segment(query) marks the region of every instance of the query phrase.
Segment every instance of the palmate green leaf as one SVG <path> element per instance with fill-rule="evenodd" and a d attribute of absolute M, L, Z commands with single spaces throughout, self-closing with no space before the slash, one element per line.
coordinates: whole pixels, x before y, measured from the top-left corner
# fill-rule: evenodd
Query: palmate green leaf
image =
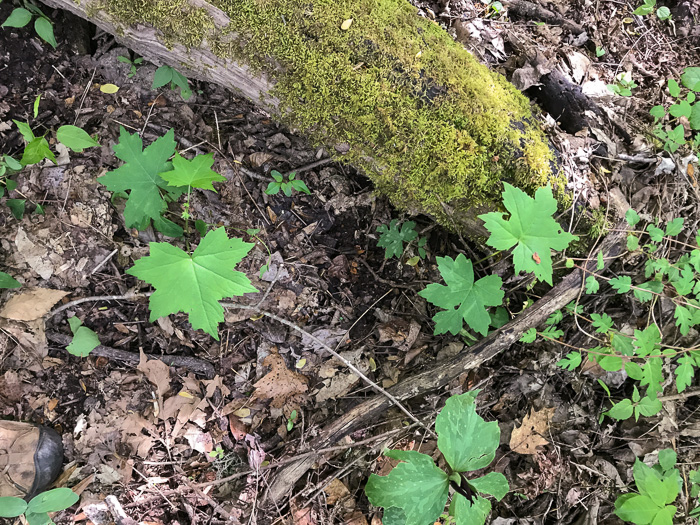
<path fill-rule="evenodd" d="M 592 323 L 592 327 L 596 328 L 596 332 L 604 334 L 608 332 L 612 327 L 614 323 L 611 317 L 606 313 L 601 314 L 593 313 L 591 315 Z"/>
<path fill-rule="evenodd" d="M 435 427 L 438 437 L 438 447 L 452 469 L 457 472 L 465 472 L 477 470 L 488 466 L 495 457 L 495 451 L 499 444 L 500 432 L 497 422 L 486 422 L 476 413 L 475 402 L 475 391 L 448 398 L 444 407 L 437 417 Z"/>
<path fill-rule="evenodd" d="M 657 357 L 648 358 L 646 363 L 642 367 L 643 375 L 640 381 L 640 386 L 647 386 L 646 394 L 653 397 L 663 390 L 661 385 L 664 379 L 662 367 L 663 363 L 661 358 Z"/>
<path fill-rule="evenodd" d="M 677 304 L 675 309 L 674 316 L 676 320 L 676 324 L 679 328 L 680 333 L 683 335 L 687 335 L 689 331 L 691 326 L 693 326 L 693 318 L 689 310 L 685 307 L 679 304 Z"/>
<path fill-rule="evenodd" d="M 437 313 L 433 318 L 436 324 L 435 329 L 435 335 L 449 332 L 454 335 L 458 334 L 462 328 L 464 320 L 474 330 L 483 335 L 487 335 L 490 319 L 486 306 L 498 306 L 502 304 L 504 293 L 501 289 L 502 281 L 498 275 L 490 275 L 482 278 L 475 282 L 472 262 L 460 253 L 455 260 L 449 257 L 437 257 L 438 268 L 447 286 L 435 283 L 429 285 L 418 294 L 433 304 L 446 310 Z"/>
<path fill-rule="evenodd" d="M 96 180 L 102 184 L 109 190 L 113 192 L 122 192 L 129 191 L 129 197 L 124 210 L 125 223 L 128 228 L 143 226 L 144 221 L 160 218 L 164 203 L 160 190 L 167 188 L 167 183 L 159 174 L 170 169 L 168 161 L 175 151 L 174 131 L 172 129 L 144 149 L 141 137 L 137 133 L 131 134 L 120 126 L 120 141 L 112 147 L 116 156 L 126 163 Z"/>
<path fill-rule="evenodd" d="M 444 510 L 448 495 L 449 480 L 446 473 L 436 466 L 432 458 L 416 451 L 388 450 L 383 453 L 388 457 L 401 461 L 387 476 L 379 476 L 375 474 L 371 474 L 365 488 L 368 499 L 373 505 L 384 507 L 388 510 L 392 508 L 400 508 L 403 512 L 405 525 L 425 525 L 432 524 Z"/>
<path fill-rule="evenodd" d="M 213 153 L 198 155 L 191 160 L 187 160 L 178 154 L 176 154 L 172 161 L 173 170 L 159 174 L 170 186 L 177 187 L 188 187 L 197 188 L 215 191 L 212 182 L 224 182 L 226 178 L 215 172 L 211 168 L 214 162 Z"/>
<path fill-rule="evenodd" d="M 246 275 L 233 269 L 255 245 L 236 238 L 229 239 L 224 227 L 208 232 L 191 255 L 178 248 L 167 243 L 150 243 L 150 255 L 140 259 L 126 272 L 153 285 L 156 289 L 149 301 L 150 311 L 150 321 L 178 312 L 188 313 L 193 329 L 202 329 L 218 340 L 218 323 L 224 321 L 224 311 L 218 301 L 224 298 L 257 292 Z"/>
<path fill-rule="evenodd" d="M 409 221 L 402 224 L 400 228 L 397 226 L 398 220 L 393 218 L 388 227 L 383 224 L 377 228 L 377 232 L 381 234 L 377 244 L 380 247 L 385 248 L 385 259 L 389 259 L 393 257 L 401 258 L 404 250 L 404 243 L 408 243 L 416 238 L 418 234 L 415 230 L 415 222 Z"/>
<path fill-rule="evenodd" d="M 572 371 L 580 365 L 582 361 L 582 354 L 579 352 L 570 352 L 563 358 L 556 363 L 556 365 L 565 370 Z"/>
<path fill-rule="evenodd" d="M 521 190 L 504 182 L 503 202 L 510 215 L 509 220 L 503 220 L 503 213 L 493 212 L 478 216 L 485 222 L 485 226 L 491 234 L 486 243 L 499 250 L 506 250 L 516 246 L 513 252 L 515 271 L 532 272 L 539 279 L 552 285 L 552 267 L 551 250 L 563 250 L 577 237 L 562 230 L 560 226 L 552 217 L 558 207 L 549 186 L 537 189 L 534 199 Z"/>

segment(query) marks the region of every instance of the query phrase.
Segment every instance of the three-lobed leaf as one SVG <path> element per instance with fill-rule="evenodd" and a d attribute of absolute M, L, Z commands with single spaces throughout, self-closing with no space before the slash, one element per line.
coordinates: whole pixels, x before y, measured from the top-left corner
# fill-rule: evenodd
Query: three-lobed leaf
<path fill-rule="evenodd" d="M 464 320 L 474 330 L 484 335 L 488 332 L 490 318 L 486 306 L 500 306 L 503 300 L 504 293 L 501 289 L 502 281 L 498 275 L 490 275 L 482 278 L 475 282 L 472 262 L 460 253 L 455 260 L 449 257 L 437 257 L 438 268 L 447 286 L 436 283 L 430 284 L 418 294 L 433 304 L 446 310 L 437 313 L 433 318 L 436 324 L 435 329 L 435 335 L 449 332 L 454 335 L 458 334 L 462 328 Z"/>
<path fill-rule="evenodd" d="M 415 230 L 415 222 L 411 221 L 407 221 L 399 227 L 397 219 L 393 219 L 388 226 L 383 224 L 377 228 L 377 232 L 381 234 L 377 244 L 380 247 L 385 248 L 385 258 L 389 259 L 393 257 L 401 258 L 404 250 L 404 243 L 410 242 L 416 238 L 418 234 Z"/>
<path fill-rule="evenodd" d="M 191 255 L 178 248 L 167 243 L 150 243 L 150 255 L 140 259 L 126 272 L 153 285 L 156 289 L 149 299 L 150 321 L 178 312 L 187 313 L 193 329 L 202 329 L 218 340 L 218 324 L 224 320 L 223 307 L 217 302 L 223 298 L 257 292 L 246 275 L 233 269 L 255 245 L 236 238 L 229 239 L 224 227 L 208 232 Z"/>
<path fill-rule="evenodd" d="M 397 508 L 402 510 L 403 524 L 408 525 L 424 525 L 434 522 L 443 512 L 448 496 L 449 479 L 444 471 L 437 467 L 431 457 L 416 451 L 388 450 L 383 453 L 388 457 L 401 461 L 387 476 L 370 475 L 365 491 L 369 500 L 373 505 L 385 507 L 385 520 L 388 510 Z M 395 512 L 389 512 L 389 516 L 399 514 Z"/>
<path fill-rule="evenodd" d="M 455 472 L 464 472 L 478 470 L 487 466 L 493 461 L 500 439 L 500 430 L 496 421 L 487 422 L 476 413 L 475 400 L 476 392 L 467 393 L 450 397 L 436 419 L 435 428 L 438 435 L 438 447 L 443 454 L 447 462 Z"/>
<path fill-rule="evenodd" d="M 222 182 L 226 180 L 223 176 L 215 172 L 211 169 L 214 162 L 213 153 L 198 155 L 191 160 L 186 159 L 177 153 L 172 161 L 172 170 L 159 174 L 170 186 L 177 187 L 188 187 L 204 189 L 215 191 L 212 182 Z"/>
<path fill-rule="evenodd" d="M 504 182 L 503 203 L 510 216 L 509 221 L 503 218 L 503 213 L 493 212 L 478 216 L 485 222 L 485 227 L 491 234 L 486 243 L 499 250 L 506 250 L 515 246 L 513 257 L 516 272 L 524 271 L 534 273 L 537 278 L 552 285 L 552 265 L 551 250 L 563 250 L 577 237 L 567 232 L 562 231 L 561 226 L 554 220 L 553 215 L 556 211 L 557 203 L 549 186 L 540 188 L 536 191 L 534 199 L 521 190 Z"/>

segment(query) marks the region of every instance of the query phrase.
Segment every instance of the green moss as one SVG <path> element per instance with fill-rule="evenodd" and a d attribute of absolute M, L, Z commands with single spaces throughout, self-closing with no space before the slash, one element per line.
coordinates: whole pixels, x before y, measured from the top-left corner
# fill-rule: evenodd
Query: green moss
<path fill-rule="evenodd" d="M 564 181 L 551 170 L 553 158 L 545 137 L 530 113 L 529 101 L 501 76 L 486 69 L 434 22 L 417 17 L 415 8 L 403 0 L 211 0 L 211 4 L 225 12 L 232 20 L 228 28 L 215 31 L 208 13 L 182 0 L 101 0 L 112 15 L 124 23 L 148 23 L 161 30 L 167 42 L 196 46 L 206 37 L 208 47 L 218 55 L 250 65 L 255 72 L 265 72 L 276 86 L 271 94 L 280 100 L 278 119 L 333 151 L 333 146 L 345 145 L 346 152 L 336 157 L 363 170 L 397 207 L 430 213 L 447 226 L 452 224 L 451 208 L 459 211 L 499 206 L 503 180 L 530 191 L 551 181 L 562 190 Z M 354 19 L 348 31 L 340 29 L 344 19 Z"/>

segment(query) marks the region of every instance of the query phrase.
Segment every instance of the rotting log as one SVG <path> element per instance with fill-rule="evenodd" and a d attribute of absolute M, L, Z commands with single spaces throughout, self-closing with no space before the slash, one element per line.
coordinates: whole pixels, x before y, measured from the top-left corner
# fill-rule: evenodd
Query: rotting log
<path fill-rule="evenodd" d="M 293 130 L 322 145 L 337 158 L 360 169 L 393 204 L 412 213 L 426 213 L 448 227 L 478 236 L 485 232 L 475 215 L 499 206 L 503 180 L 530 192 L 550 182 L 563 196 L 564 185 L 545 136 L 532 115 L 529 101 L 501 76 L 482 65 L 436 23 L 420 17 L 407 0 L 225 0 L 75 0 L 43 0 L 47 4 L 89 20 L 150 61 L 171 65 L 189 77 L 216 83 L 250 99 Z"/>
<path fill-rule="evenodd" d="M 387 390 L 400 402 L 439 390 L 468 370 L 475 369 L 509 348 L 530 328 L 540 325 L 552 314 L 580 296 L 585 277 L 593 272 L 600 273 L 597 269 L 597 253 L 603 253 L 606 267 L 624 248 L 626 221 L 621 221 L 611 231 L 599 248 L 591 254 L 585 264 L 586 274 L 581 270 L 574 270 L 526 311 L 502 327 L 443 363 L 438 363 L 422 373 L 409 377 Z M 322 429 L 317 437 L 307 445 L 309 450 L 316 450 L 328 447 L 385 413 L 392 405 L 391 401 L 383 395 L 377 394 L 349 410 Z M 270 483 L 264 502 L 268 505 L 284 500 L 295 484 L 312 466 L 318 458 L 310 456 L 280 468 Z"/>

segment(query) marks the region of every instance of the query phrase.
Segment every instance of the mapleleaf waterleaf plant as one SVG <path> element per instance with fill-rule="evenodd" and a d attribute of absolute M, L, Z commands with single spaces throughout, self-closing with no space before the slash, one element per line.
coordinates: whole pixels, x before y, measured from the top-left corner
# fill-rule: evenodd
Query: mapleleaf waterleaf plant
<path fill-rule="evenodd" d="M 387 476 L 371 475 L 365 488 L 368 499 L 373 505 L 384 507 L 383 524 L 388 525 L 432 525 L 444 511 L 449 495 L 450 485 L 455 491 L 449 509 L 449 515 L 453 517 L 456 525 L 483 525 L 491 509 L 491 502 L 483 495 L 490 495 L 500 501 L 510 489 L 504 474 L 493 472 L 475 479 L 467 479 L 465 473 L 485 468 L 493 461 L 500 439 L 500 431 L 497 422 L 487 422 L 476 413 L 475 400 L 478 390 L 450 397 L 436 420 L 435 428 L 438 435 L 438 447 L 449 467 L 449 473 L 440 469 L 429 456 L 416 451 L 388 450 L 383 453 L 388 457 L 401 461 Z"/>

